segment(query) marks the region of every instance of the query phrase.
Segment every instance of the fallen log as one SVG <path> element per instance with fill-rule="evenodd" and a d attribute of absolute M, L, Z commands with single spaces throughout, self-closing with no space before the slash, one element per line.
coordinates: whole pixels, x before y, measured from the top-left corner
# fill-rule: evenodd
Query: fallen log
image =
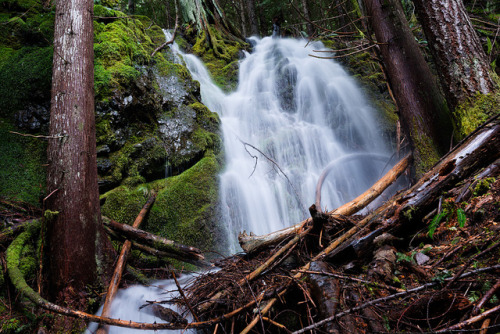
<path fill-rule="evenodd" d="M 194 247 L 184 245 L 153 234 L 126 224 L 122 224 L 108 218 L 103 217 L 103 224 L 119 234 L 123 235 L 126 239 L 130 239 L 131 241 L 135 241 L 139 244 L 147 245 L 170 254 L 175 255 L 178 257 L 196 261 L 199 260 L 204 260 L 204 256 L 200 250 Z"/>
<path fill-rule="evenodd" d="M 255 301 L 250 302 L 245 305 L 219 317 L 211 319 L 206 321 L 194 322 L 186 324 L 164 323 L 143 323 L 126 320 L 115 319 L 103 316 L 98 316 L 52 303 L 44 299 L 27 284 L 19 267 L 21 256 L 21 251 L 25 243 L 28 242 L 31 236 L 31 232 L 27 231 L 20 234 L 11 244 L 8 248 L 6 254 L 6 258 L 8 273 L 10 279 L 15 289 L 22 294 L 37 306 L 55 313 L 101 324 L 129 328 L 145 330 L 153 330 L 172 329 L 185 330 L 191 328 L 206 328 L 224 320 L 230 319 L 244 310 L 255 305 L 256 302 L 260 301 L 265 297 L 262 293 Z"/>
<path fill-rule="evenodd" d="M 407 155 L 369 189 L 353 200 L 332 211 L 327 214 L 331 216 L 342 215 L 347 216 L 355 213 L 365 207 L 375 199 L 403 173 L 409 165 L 412 159 L 411 155 Z M 260 250 L 277 244 L 301 232 L 304 225 L 312 221 L 312 218 L 308 218 L 300 223 L 288 228 L 287 228 L 261 236 L 249 235 L 245 232 L 241 233 L 238 237 L 240 245 L 245 252 L 250 254 Z"/>
<path fill-rule="evenodd" d="M 122 246 L 122 249 L 109 285 L 106 296 L 101 316 L 106 317 L 110 314 L 111 304 L 118 290 L 122 275 L 126 265 L 126 261 L 132 245 L 131 241 L 126 240 Z M 134 222 L 132 226 L 136 228 L 139 227 L 142 222 L 149 211 L 156 198 L 156 194 L 153 194 L 147 201 L 141 210 Z M 106 334 L 108 331 L 108 326 L 103 326 L 98 328 L 97 333 L 100 334 Z"/>
<path fill-rule="evenodd" d="M 390 157 L 380 154 L 372 153 L 366 152 L 368 153 L 356 153 L 345 155 L 341 157 L 336 159 L 328 164 L 324 169 L 321 174 L 319 178 L 316 186 L 315 197 L 315 204 L 317 208 L 321 211 L 321 192 L 323 184 L 326 178 L 329 174 L 335 167 L 341 163 L 346 163 L 353 160 L 361 159 L 365 158 L 369 158 L 377 160 L 384 162 L 388 162 L 390 159 Z"/>
<path fill-rule="evenodd" d="M 213 267 L 212 264 L 204 260 L 198 260 L 189 258 L 184 256 L 169 252 L 165 251 L 159 250 L 155 248 L 144 245 L 135 241 L 132 241 L 132 248 L 151 255 L 163 260 L 167 264 L 169 264 L 169 259 L 175 259 L 184 262 L 189 263 L 201 268 L 206 268 Z M 127 240 L 126 237 L 118 233 L 106 226 L 104 226 L 105 231 L 107 232 L 110 237 L 114 239 L 123 243 Z M 105 218 L 103 216 L 103 221 Z"/>
<path fill-rule="evenodd" d="M 302 267 L 301 271 L 308 271 L 312 262 L 323 259 L 339 247 L 352 239 L 352 237 L 376 221 L 383 221 L 382 232 L 396 232 L 402 230 L 402 227 L 408 227 L 410 223 L 420 224 L 426 212 L 434 205 L 442 192 L 450 189 L 464 178 L 469 176 L 483 168 L 488 166 L 500 157 L 500 114 L 491 118 L 467 137 L 445 156 L 410 189 L 387 202 L 361 221 L 346 233 L 335 240 L 326 248 L 318 254 L 308 263 Z M 274 298 L 268 301 L 261 311 L 263 317 L 279 298 Z M 248 333 L 260 319 L 256 316 L 241 333 Z M 303 273 L 299 272 L 293 276 L 297 280 L 302 278 Z M 411 227 L 404 232 L 412 231 L 416 226 Z M 283 294 L 288 290 L 286 289 L 281 293 Z"/>

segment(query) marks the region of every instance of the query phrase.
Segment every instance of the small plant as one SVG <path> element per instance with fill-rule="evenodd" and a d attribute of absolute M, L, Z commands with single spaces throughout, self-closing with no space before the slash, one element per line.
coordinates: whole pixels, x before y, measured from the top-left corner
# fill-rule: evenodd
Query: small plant
<path fill-rule="evenodd" d="M 444 218 L 446 217 L 448 213 L 445 211 L 444 211 L 440 213 L 436 214 L 429 225 L 428 234 L 430 238 L 433 238 L 435 231 L 443 219 Z"/>

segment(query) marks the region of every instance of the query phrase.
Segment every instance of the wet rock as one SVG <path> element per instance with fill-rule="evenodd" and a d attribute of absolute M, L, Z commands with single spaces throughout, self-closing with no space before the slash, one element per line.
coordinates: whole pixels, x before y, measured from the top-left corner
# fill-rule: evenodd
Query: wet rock
<path fill-rule="evenodd" d="M 153 315 L 157 317 L 170 323 L 182 324 L 186 324 L 188 323 L 187 319 L 186 319 L 176 312 L 171 309 L 162 306 L 157 304 L 155 304 L 151 307 Z"/>
<path fill-rule="evenodd" d="M 15 115 L 16 127 L 30 131 L 39 131 L 48 129 L 48 124 L 50 116 L 50 110 L 49 106 L 45 105 L 37 104 L 29 104 L 27 107 L 17 112 Z"/>

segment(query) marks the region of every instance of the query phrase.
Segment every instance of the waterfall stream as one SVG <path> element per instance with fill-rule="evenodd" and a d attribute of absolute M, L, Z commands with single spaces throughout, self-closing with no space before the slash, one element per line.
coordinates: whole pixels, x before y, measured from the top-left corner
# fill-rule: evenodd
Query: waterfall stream
<path fill-rule="evenodd" d="M 314 50 L 326 50 L 320 42 L 307 44 L 305 40 L 266 38 L 260 39 L 253 38 L 254 52 L 247 54 L 240 64 L 238 88 L 233 93 L 225 94 L 215 85 L 201 61 L 193 55 L 181 54 L 194 79 L 200 82 L 203 103 L 220 116 L 223 131 L 226 167 L 220 178 L 222 209 L 230 240 L 236 240 L 237 232 L 244 230 L 260 235 L 286 227 L 308 217 L 308 208 L 314 201 L 316 183 L 323 169 L 331 161 L 354 152 L 367 152 L 389 155 L 377 129 L 373 110 L 367 102 L 353 79 L 334 61 L 310 57 Z M 336 167 L 323 187 L 322 196 L 323 208 L 333 209 L 359 195 L 379 177 L 385 164 L 361 158 Z M 234 241 L 232 251 L 239 249 Z"/>
<path fill-rule="evenodd" d="M 389 156 L 388 150 L 379 133 L 373 108 L 369 105 L 353 79 L 333 60 L 318 59 L 310 56 L 316 50 L 326 50 L 321 43 L 290 39 L 276 39 L 266 37 L 262 39 L 252 38 L 253 52 L 247 53 L 240 63 L 238 88 L 232 93 L 224 93 L 213 81 L 201 61 L 193 55 L 183 54 L 175 44 L 172 49 L 178 61 L 185 63 L 194 79 L 200 82 L 202 101 L 210 110 L 219 114 L 222 124 L 226 166 L 220 177 L 220 203 L 231 246 L 230 252 L 238 251 L 237 233 L 243 230 L 257 234 L 265 234 L 299 222 L 308 216 L 307 207 L 314 203 L 316 183 L 323 169 L 332 161 L 349 154 L 368 152 Z M 367 159 L 352 159 L 335 167 L 329 175 L 322 189 L 322 207 L 332 209 L 354 198 L 365 190 L 380 177 L 385 166 L 383 162 Z M 162 321 L 146 312 L 138 312 L 138 307 L 148 300 L 162 300 L 167 299 L 159 293 L 164 290 L 154 287 L 133 287 L 120 292 L 113 304 L 113 317 L 143 321 Z M 127 329 L 112 327 L 110 333 L 136 332 Z M 156 284 L 168 286 L 167 290 L 176 290 L 171 282 L 166 281 Z"/>

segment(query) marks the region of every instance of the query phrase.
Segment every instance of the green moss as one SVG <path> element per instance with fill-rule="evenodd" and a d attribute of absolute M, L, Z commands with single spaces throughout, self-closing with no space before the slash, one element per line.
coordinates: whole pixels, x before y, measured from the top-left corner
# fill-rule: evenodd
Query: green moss
<path fill-rule="evenodd" d="M 116 89 L 121 90 L 125 90 L 140 74 L 138 67 L 150 63 L 150 55 L 156 47 L 164 40 L 164 36 L 161 30 L 158 26 L 154 25 L 147 29 L 150 24 L 150 20 L 144 17 L 140 17 L 133 19 L 125 18 L 112 21 L 104 20 L 104 22 L 94 21 L 95 87 L 96 96 L 97 100 L 105 101 L 109 99 L 112 91 Z M 122 17 L 126 16 L 124 13 L 106 8 L 97 4 L 94 8 L 95 15 L 102 17 Z"/>
<path fill-rule="evenodd" d="M 414 123 L 413 130 L 414 160 L 415 172 L 417 179 L 427 172 L 440 159 L 440 155 L 438 150 L 431 138 L 426 135 L 418 130 L 417 126 Z"/>
<path fill-rule="evenodd" d="M 478 93 L 473 99 L 464 102 L 456 107 L 454 114 L 455 128 L 455 132 L 459 140 L 464 138 L 490 117 L 499 113 L 500 111 L 498 107 L 500 104 L 500 92 L 498 89 L 495 93 L 485 94 Z"/>
<path fill-rule="evenodd" d="M 231 90 L 236 87 L 238 76 L 238 56 L 240 51 L 248 46 L 247 45 L 225 39 L 221 36 L 219 31 L 210 26 L 207 32 L 203 31 L 197 36 L 196 41 L 192 49 L 193 52 L 202 58 L 204 62 L 216 83 L 224 90 Z M 209 34 L 209 38 L 207 38 L 207 33 Z"/>
<path fill-rule="evenodd" d="M 217 223 L 217 213 L 218 187 L 217 176 L 220 167 L 214 154 L 208 152 L 204 158 L 180 175 L 152 182 L 147 187 L 156 191 L 158 195 L 147 220 L 141 227 L 151 232 L 181 243 L 194 246 L 206 250 L 223 250 L 224 244 L 221 228 Z M 133 189 L 122 186 L 111 191 L 101 197 L 106 200 L 102 208 L 103 214 L 122 223 L 132 223 L 147 199 L 142 185 Z"/>
<path fill-rule="evenodd" d="M 45 101 L 50 98 L 53 47 L 24 47 L 15 51 L 8 48 L 2 48 L 0 58 L 0 77 L 0 100 L 2 104 L 0 108 L 0 116 L 9 116 L 14 112 L 25 106 L 27 102 Z"/>
<path fill-rule="evenodd" d="M 8 198 L 12 200 L 27 202 L 36 206 L 40 204 L 39 199 L 44 194 L 45 188 L 45 169 L 44 165 L 46 162 L 46 142 L 40 139 L 25 137 L 13 134 L 9 132 L 17 130 L 4 119 L 0 118 L 0 153 L 0 161 L 2 161 L 2 168 L 0 168 L 0 196 Z"/>
<path fill-rule="evenodd" d="M 490 178 L 486 178 L 479 181 L 476 185 L 473 192 L 474 196 L 481 196 L 485 194 L 489 191 L 491 184 L 494 184 L 492 183 L 496 182 L 496 178 L 492 177 L 488 177 Z"/>

